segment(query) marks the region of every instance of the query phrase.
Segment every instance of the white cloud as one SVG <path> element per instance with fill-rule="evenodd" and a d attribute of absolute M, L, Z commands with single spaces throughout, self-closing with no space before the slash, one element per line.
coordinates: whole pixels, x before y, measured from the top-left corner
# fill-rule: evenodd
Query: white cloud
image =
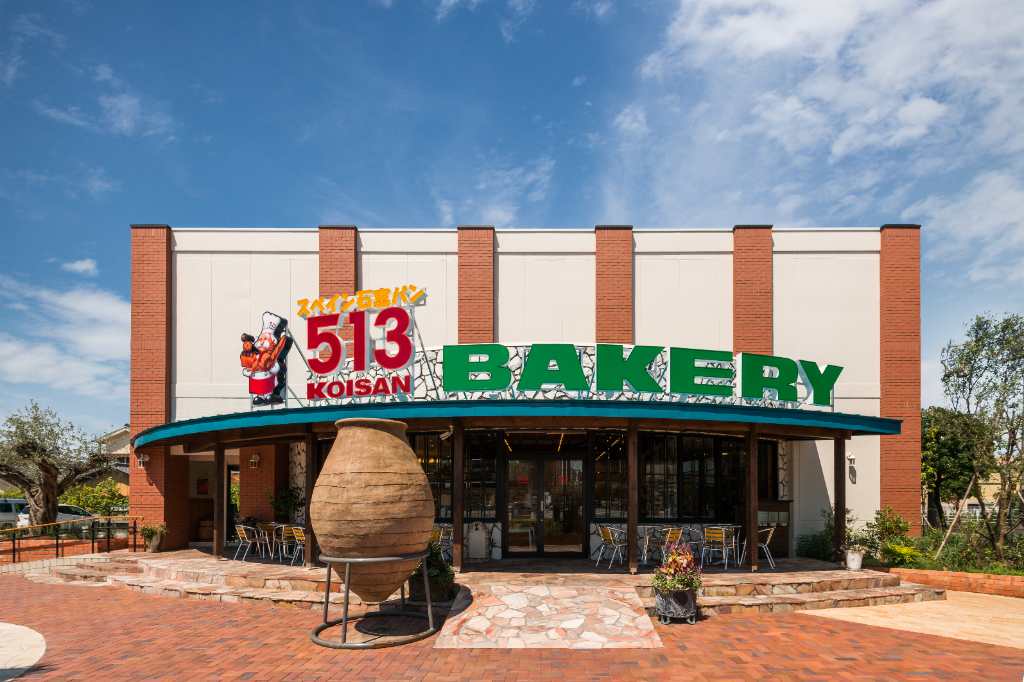
<path fill-rule="evenodd" d="M 460 5 L 464 5 L 472 9 L 483 0 L 439 0 L 437 4 L 436 15 L 437 20 L 440 21 L 456 10 Z"/>
<path fill-rule="evenodd" d="M 614 4 L 609 0 L 577 0 L 573 7 L 577 10 L 593 16 L 598 19 L 602 19 L 612 14 L 614 10 Z"/>
<path fill-rule="evenodd" d="M 587 80 L 586 76 L 578 76 L 572 80 L 571 86 L 575 87 L 582 86 Z"/>
<path fill-rule="evenodd" d="M 501 228 L 518 226 L 524 208 L 538 206 L 544 202 L 550 189 L 556 163 L 549 155 L 543 155 L 519 165 L 512 164 L 507 160 L 490 159 L 481 161 L 473 177 L 474 184 L 470 187 L 464 178 L 447 182 L 448 192 L 436 187 L 431 191 L 435 199 L 435 209 L 444 227 L 454 224 L 486 224 Z"/>
<path fill-rule="evenodd" d="M 51 108 L 44 105 L 36 100 L 33 104 L 40 113 L 54 120 L 90 130 L 98 130 L 98 128 L 93 124 L 88 116 L 77 107 L 69 107 L 65 110 L 60 110 Z"/>
<path fill-rule="evenodd" d="M 637 103 L 628 105 L 615 119 L 614 124 L 619 130 L 630 135 L 647 135 L 650 131 L 647 125 L 646 114 L 644 107 Z"/>
<path fill-rule="evenodd" d="M 83 186 L 93 199 L 99 200 L 104 198 L 109 194 L 121 191 L 122 182 L 109 179 L 102 168 L 96 168 L 89 170 L 83 182 Z"/>
<path fill-rule="evenodd" d="M 44 25 L 42 16 L 38 14 L 26 14 L 18 17 L 11 23 L 10 27 L 12 31 L 28 38 L 33 38 L 38 37 L 49 38 L 55 48 L 62 50 L 65 48 L 65 37 L 61 34 L 48 28 Z"/>
<path fill-rule="evenodd" d="M 60 291 L 28 285 L 0 274 L 0 302 L 7 308 L 20 311 L 17 322 L 5 324 L 0 336 L 0 375 L 11 384 L 38 385 L 47 389 L 112 400 L 125 400 L 128 392 L 130 345 L 130 303 L 114 293 L 97 288 L 79 287 Z"/>
<path fill-rule="evenodd" d="M 63 270 L 89 276 L 97 276 L 98 270 L 96 261 L 90 258 L 86 258 L 78 261 L 64 263 L 60 266 Z"/>

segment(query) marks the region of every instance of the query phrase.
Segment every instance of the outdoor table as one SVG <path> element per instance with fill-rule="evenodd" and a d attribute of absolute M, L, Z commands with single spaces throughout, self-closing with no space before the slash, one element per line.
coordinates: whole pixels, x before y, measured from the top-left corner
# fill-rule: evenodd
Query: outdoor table
<path fill-rule="evenodd" d="M 733 541 L 734 563 L 738 566 L 740 565 L 739 548 L 739 543 L 741 531 L 743 530 L 743 526 L 734 524 L 716 524 L 707 526 L 704 528 L 721 529 L 729 529 L 733 530 Z M 720 563 L 724 564 L 724 556 L 723 559 Z M 710 565 L 716 565 L 713 561 Z M 702 539 L 702 545 L 704 544 Z"/>

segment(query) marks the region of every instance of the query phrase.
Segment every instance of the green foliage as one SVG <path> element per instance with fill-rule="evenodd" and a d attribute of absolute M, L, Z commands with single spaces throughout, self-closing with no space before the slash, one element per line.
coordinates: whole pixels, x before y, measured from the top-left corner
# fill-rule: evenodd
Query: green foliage
<path fill-rule="evenodd" d="M 906 536 L 910 529 L 910 523 L 906 521 L 888 505 L 875 512 L 875 520 L 866 524 L 867 532 L 872 535 L 878 547 L 884 548 L 888 544 L 901 545 L 906 545 Z"/>
<path fill-rule="evenodd" d="M 154 536 L 158 534 L 165 534 L 168 530 L 166 523 L 155 523 L 145 524 L 139 528 L 139 533 L 147 544 L 151 542 Z"/>
<path fill-rule="evenodd" d="M 978 573 L 1013 574 L 1024 574 L 1024 533 L 1015 533 L 1008 536 L 1003 548 L 1005 563 L 999 561 L 982 527 L 982 523 L 971 521 L 963 521 L 957 530 L 951 533 L 942 552 L 936 560 L 934 556 L 943 539 L 944 533 L 938 529 L 926 530 L 920 538 L 913 538 L 913 544 L 924 556 L 915 563 L 916 567 L 924 569 Z"/>
<path fill-rule="evenodd" d="M 836 560 L 834 543 L 835 525 L 833 508 L 821 508 L 820 513 L 824 520 L 824 529 L 817 533 L 798 536 L 796 546 L 796 552 L 797 556 L 832 562 Z M 854 516 L 851 509 L 846 509 L 847 543 L 850 538 L 850 534 L 857 520 Z"/>
<path fill-rule="evenodd" d="M 858 551 L 872 554 L 878 551 L 878 542 L 876 537 L 871 533 L 867 531 L 853 530 L 848 529 L 845 542 L 842 548 L 849 551 Z"/>
<path fill-rule="evenodd" d="M 229 487 L 229 496 L 231 504 L 237 509 L 240 508 L 240 484 L 231 484 Z"/>
<path fill-rule="evenodd" d="M 882 546 L 882 560 L 886 566 L 895 567 L 904 567 L 915 563 L 917 559 L 921 558 L 922 554 L 912 547 L 900 544 L 888 543 Z"/>
<path fill-rule="evenodd" d="M 60 503 L 76 505 L 97 516 L 111 516 L 126 513 L 129 502 L 129 497 L 121 494 L 116 482 L 109 477 L 93 487 L 82 485 L 74 486 L 61 495 L 59 499 Z"/>
<path fill-rule="evenodd" d="M 15 486 L 11 486 L 4 489 L 0 490 L 0 498 L 25 499 L 25 496 L 21 489 Z"/>
<path fill-rule="evenodd" d="M 305 507 L 305 499 L 304 492 L 301 488 L 293 487 L 282 489 L 275 495 L 268 490 L 266 492 L 269 502 L 276 513 L 289 516 L 294 512 Z"/>
<path fill-rule="evenodd" d="M 702 588 L 702 568 L 695 562 L 689 542 L 677 541 L 676 543 L 665 548 L 666 557 L 662 565 L 655 570 L 652 576 L 652 584 L 663 592 L 674 590 L 692 589 L 696 590 Z"/>
<path fill-rule="evenodd" d="M 453 568 L 444 560 L 442 548 L 438 542 L 431 542 L 429 545 L 430 554 L 426 558 L 429 579 L 437 581 L 444 589 L 447 592 L 454 583 L 456 574 Z M 410 578 L 410 585 L 417 577 L 421 583 L 423 576 L 423 561 L 417 567 Z"/>
<path fill-rule="evenodd" d="M 978 462 L 978 443 L 983 442 L 985 435 L 985 424 L 976 416 L 941 407 L 930 407 L 922 411 L 922 483 L 928 494 L 929 523 L 936 527 L 947 526 L 942 511 L 941 503 L 958 500 L 968 495 L 967 489 Z M 990 471 L 982 468 L 978 473 L 984 478 Z"/>

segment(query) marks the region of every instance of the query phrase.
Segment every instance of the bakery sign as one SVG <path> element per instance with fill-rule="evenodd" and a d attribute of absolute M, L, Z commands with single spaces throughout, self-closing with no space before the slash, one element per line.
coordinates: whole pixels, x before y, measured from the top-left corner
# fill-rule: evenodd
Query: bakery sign
<path fill-rule="evenodd" d="M 449 345 L 425 348 L 416 323 L 416 310 L 426 304 L 426 290 L 413 284 L 297 301 L 297 314 L 306 328 L 305 352 L 300 352 L 307 371 L 305 391 L 287 391 L 302 406 L 390 401 L 469 400 L 640 400 L 664 402 L 703 402 L 788 408 L 834 408 L 834 387 L 844 368 L 809 360 L 719 350 L 647 345 L 544 343 L 510 345 L 494 343 Z M 259 358 L 250 358 L 250 365 L 267 372 L 279 367 L 272 380 L 264 378 L 249 390 L 263 401 L 252 404 L 274 404 L 283 390 L 284 357 L 291 346 L 277 339 L 294 340 L 284 319 L 265 316 L 263 332 L 258 343 Z"/>

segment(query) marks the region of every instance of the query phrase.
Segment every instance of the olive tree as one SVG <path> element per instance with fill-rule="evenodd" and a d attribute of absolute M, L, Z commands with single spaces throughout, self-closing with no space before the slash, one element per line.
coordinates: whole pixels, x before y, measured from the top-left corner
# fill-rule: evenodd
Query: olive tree
<path fill-rule="evenodd" d="M 64 422 L 49 408 L 44 409 L 34 402 L 9 415 L 0 428 L 0 477 L 14 484 L 24 492 L 30 511 L 30 526 L 56 522 L 59 497 L 80 480 L 100 473 L 111 465 L 116 456 L 105 453 L 95 435 L 89 434 L 69 422 Z"/>
<path fill-rule="evenodd" d="M 951 341 L 941 353 L 944 392 L 954 410 L 976 421 L 977 427 L 965 430 L 973 442 L 974 456 L 974 487 L 972 491 L 978 498 L 984 522 L 982 526 L 997 558 L 1005 562 L 1003 549 L 1008 533 L 1014 529 L 1010 512 L 1017 504 L 1018 492 L 1024 479 L 1024 452 L 1021 447 L 1024 433 L 1024 316 L 1008 313 L 1001 320 L 990 314 L 976 317 L 968 329 L 966 340 L 958 344 Z M 988 471 L 998 476 L 999 491 L 992 506 L 983 499 L 979 483 Z"/>

